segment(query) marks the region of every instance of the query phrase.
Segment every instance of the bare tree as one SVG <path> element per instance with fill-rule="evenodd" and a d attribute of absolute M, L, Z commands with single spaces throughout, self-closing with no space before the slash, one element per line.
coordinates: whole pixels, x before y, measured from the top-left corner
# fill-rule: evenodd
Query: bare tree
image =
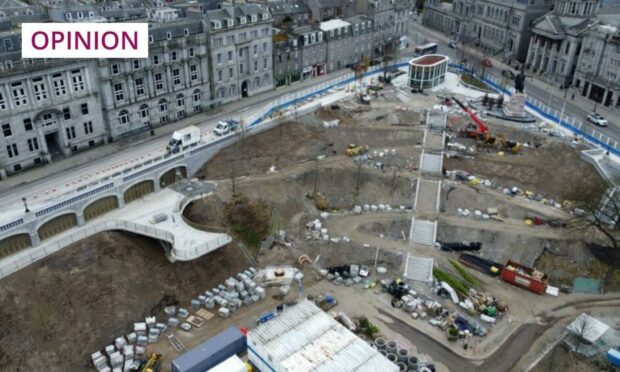
<path fill-rule="evenodd" d="M 574 216 L 572 223 L 573 228 L 581 235 L 588 233 L 592 234 L 593 241 L 605 241 L 605 248 L 610 250 L 606 256 L 610 258 L 607 260 L 608 268 L 603 280 L 603 285 L 606 286 L 610 284 L 615 272 L 620 265 L 620 187 L 611 187 L 606 190 L 601 199 L 596 190 L 588 189 L 585 184 L 576 188 L 575 193 L 580 194 L 581 198 L 575 203 Z"/>

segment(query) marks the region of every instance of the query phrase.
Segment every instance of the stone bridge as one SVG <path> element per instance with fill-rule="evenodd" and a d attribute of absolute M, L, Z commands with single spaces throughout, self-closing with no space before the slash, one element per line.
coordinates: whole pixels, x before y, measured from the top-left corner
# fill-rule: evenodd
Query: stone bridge
<path fill-rule="evenodd" d="M 183 223 L 181 215 L 186 204 L 178 208 L 171 203 L 166 204 L 167 211 L 159 209 L 158 213 L 168 213 L 175 209 L 181 221 L 172 225 L 166 223 L 158 227 L 150 226 L 148 220 L 153 216 L 135 215 L 133 211 L 146 208 L 142 200 L 151 200 L 152 204 L 160 205 L 160 198 L 150 198 L 151 193 L 160 195 L 166 188 L 182 179 L 190 178 L 221 149 L 240 140 L 242 136 L 252 135 L 271 128 L 280 122 L 314 110 L 323 105 L 338 101 L 352 92 L 334 91 L 334 88 L 343 88 L 356 80 L 355 76 L 350 73 L 311 88 L 285 96 L 280 97 L 269 103 L 260 105 L 254 113 L 239 119 L 248 123 L 243 132 L 199 142 L 176 153 L 169 153 L 130 167 L 59 197 L 50 200 L 34 209 L 0 222 L 0 278 L 50 253 L 48 246 L 52 246 L 56 249 L 98 232 L 108 230 L 123 230 L 155 238 L 169 243 L 172 247 L 169 253 L 171 259 L 192 259 L 197 257 L 183 256 L 175 250 L 178 240 L 169 230 Z M 383 71 L 383 66 L 375 66 L 364 76 L 369 77 Z M 388 68 L 407 66 L 404 58 Z M 213 249 L 208 247 L 203 254 Z M 186 238 L 182 244 L 189 244 Z M 169 216 L 174 220 L 174 212 Z"/>

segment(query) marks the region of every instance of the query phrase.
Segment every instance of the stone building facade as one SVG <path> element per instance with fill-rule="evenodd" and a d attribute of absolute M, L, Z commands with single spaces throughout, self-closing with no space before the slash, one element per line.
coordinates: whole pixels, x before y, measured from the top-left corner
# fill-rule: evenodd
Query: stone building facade
<path fill-rule="evenodd" d="M 613 107 L 620 107 L 620 36 L 619 27 L 608 25 L 598 25 L 593 27 L 585 33 L 582 43 L 582 48 L 578 58 L 573 84 L 579 94 L 603 105 Z"/>
<path fill-rule="evenodd" d="M 150 19 L 151 25 L 149 29 L 149 59 L 123 60 L 108 59 L 98 60 L 99 79 L 102 91 L 102 108 L 108 125 L 109 136 L 114 139 L 160 126 L 203 111 L 211 103 L 209 87 L 209 69 L 204 24 L 201 18 L 180 18 L 169 14 L 176 14 L 177 10 L 171 9 L 167 12 L 153 12 Z"/>
<path fill-rule="evenodd" d="M 526 64 L 527 69 L 541 79 L 564 88 L 572 85 L 578 58 L 582 50 L 582 43 L 585 33 L 594 26 L 601 23 L 599 12 L 602 4 L 596 0 L 556 0 L 554 10 L 535 21 L 532 32 L 533 36 L 530 42 Z"/>
<path fill-rule="evenodd" d="M 372 45 L 373 27 L 372 22 L 368 17 L 362 16 L 355 16 L 344 20 L 336 19 L 320 23 L 320 29 L 323 31 L 326 44 L 327 73 L 345 68 L 348 68 L 367 59 L 369 60 L 372 52 Z"/>
<path fill-rule="evenodd" d="M 531 25 L 534 20 L 549 11 L 551 5 L 548 0 L 456 0 L 451 4 L 445 3 L 438 0 L 426 0 L 422 23 L 451 36 L 461 44 L 467 44 L 479 47 L 488 54 L 507 61 L 512 60 L 525 61 L 531 33 Z"/>
<path fill-rule="evenodd" d="M 273 89 L 274 85 L 273 78 L 272 53 L 271 18 L 267 7 L 256 4 L 237 5 L 207 12 L 208 30 L 208 46 L 211 64 L 211 92 L 213 97 L 221 103 L 225 103 Z"/>

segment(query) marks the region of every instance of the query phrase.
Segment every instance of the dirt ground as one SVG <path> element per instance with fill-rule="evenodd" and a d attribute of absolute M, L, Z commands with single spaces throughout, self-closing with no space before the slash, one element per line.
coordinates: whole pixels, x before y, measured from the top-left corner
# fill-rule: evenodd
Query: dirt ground
<path fill-rule="evenodd" d="M 542 238 L 520 234 L 478 229 L 473 229 L 469 227 L 453 226 L 441 223 L 438 227 L 438 240 L 449 242 L 458 242 L 463 241 L 478 242 L 482 242 L 482 247 L 478 254 L 483 257 L 497 262 L 502 263 L 509 259 L 519 262 L 529 266 L 534 265 L 536 259 L 540 256 L 544 249 L 546 243 L 552 247 L 564 250 L 565 247 L 575 245 L 580 246 L 584 243 L 580 241 L 564 240 L 557 240 Z M 530 229 L 536 229 L 535 226 Z"/>
<path fill-rule="evenodd" d="M 421 143 L 423 136 L 423 132 L 416 129 L 404 127 L 392 127 L 380 124 L 372 125 L 344 125 L 334 128 L 322 128 L 322 120 L 314 116 L 299 118 L 305 122 L 287 122 L 275 128 L 245 139 L 245 142 L 223 150 L 201 169 L 195 176 L 212 180 L 231 178 L 231 163 L 236 176 L 263 174 L 267 172 L 271 166 L 275 166 L 279 169 L 313 160 L 319 155 L 330 156 L 343 154 L 348 144 L 368 145 L 371 150 L 380 150 L 410 146 Z"/>
<path fill-rule="evenodd" d="M 507 154 L 503 156 L 498 156 L 496 151 L 483 151 L 475 155 L 475 160 L 462 158 L 445 158 L 444 163 L 445 170 L 462 170 L 491 179 L 502 186 L 510 188 L 514 186 L 540 194 L 547 198 L 552 198 L 561 201 L 570 198 L 580 198 L 574 193 L 578 189 L 589 189 L 593 194 L 601 195 L 608 185 L 597 172 L 595 168 L 580 158 L 580 152 L 557 139 L 535 135 L 525 132 L 519 132 L 518 136 L 514 135 L 510 137 L 522 142 L 527 140 L 542 143 L 541 148 L 523 148 L 519 155 Z"/>
<path fill-rule="evenodd" d="M 568 350 L 563 345 L 559 344 L 544 357 L 532 370 L 532 372 L 595 372 L 602 371 L 598 366 L 581 356 Z"/>
<path fill-rule="evenodd" d="M 409 165 L 419 163 L 423 133 L 417 124 L 420 114 L 415 112 L 396 113 L 395 108 L 377 109 L 378 105 L 369 110 L 360 109 L 354 112 L 323 110 L 248 138 L 241 143 L 223 150 L 195 175 L 215 182 L 216 190 L 204 199 L 193 202 L 185 211 L 185 218 L 204 226 L 226 226 L 224 204 L 232 195 L 231 173 L 235 175 L 235 191 L 252 200 L 262 199 L 270 206 L 270 234 L 283 229 L 292 242 L 291 247 L 275 246 L 259 250 L 257 257 L 258 266 L 295 264 L 300 254 L 307 254 L 318 268 L 352 263 L 385 266 L 391 274 L 402 274 L 405 251 L 412 249 L 401 237 L 409 234 L 410 217 L 400 213 L 365 214 L 360 217 L 384 217 L 380 220 L 367 219 L 350 233 L 358 236 L 349 243 L 305 239 L 307 222 L 316 218 L 320 212 L 306 195 L 315 189 L 325 195 L 330 212 L 339 213 L 347 226 L 352 224 L 347 213 L 354 205 L 381 204 L 412 206 L 418 174 Z M 88 354 L 101 349 L 119 335 L 128 333 L 131 323 L 141 320 L 166 294 L 174 295 L 183 304 L 187 304 L 195 295 L 220 283 L 229 276 L 247 268 L 248 264 L 234 243 L 190 263 L 168 263 L 157 241 L 110 231 L 83 240 L 0 281 L 0 370 L 37 370 L 64 371 L 85 370 L 89 365 Z M 439 220 L 438 239 L 445 241 L 479 241 L 483 243 L 482 256 L 500 262 L 510 259 L 539 267 L 561 282 L 562 265 L 554 266 L 556 260 L 543 251 L 546 242 L 578 268 L 593 260 L 591 255 L 580 255 L 584 242 L 547 227 L 525 227 L 521 221 L 528 210 L 544 214 L 549 211 L 516 198 L 510 200 L 500 194 L 460 185 L 453 188 L 448 185 L 442 191 L 442 213 L 426 217 Z M 578 151 L 555 139 L 506 129 L 506 138 L 542 143 L 540 149 L 526 149 L 519 155 L 497 156 L 496 151 L 479 153 L 474 160 L 448 158 L 443 161 L 446 169 L 461 169 L 489 178 L 506 187 L 516 186 L 560 200 L 567 198 L 576 184 L 599 192 L 605 189 L 605 183 L 592 167 L 580 159 Z M 505 223 L 489 222 L 488 228 L 456 216 L 456 208 L 483 209 L 495 207 L 508 219 Z M 364 159 L 362 167 L 342 153 L 351 143 L 369 146 L 373 159 Z M 323 128 L 323 120 L 341 119 L 339 128 Z M 524 302 L 534 305 L 538 295 L 523 293 Z M 393 148 L 396 154 L 380 158 L 374 152 L 391 152 Z M 310 274 L 304 284 L 309 289 L 315 284 Z M 431 249 L 427 255 L 436 257 L 444 253 Z M 388 167 L 382 170 L 376 162 L 383 162 Z M 319 155 L 323 156 L 316 164 L 313 160 Z"/>
<path fill-rule="evenodd" d="M 191 262 L 170 263 L 165 257 L 161 246 L 154 240 L 124 233 L 104 232 L 77 243 L 3 279 L 0 288 L 0 370 L 7 371 L 84 371 L 90 366 L 90 354 L 111 343 L 115 337 L 129 333 L 132 323 L 143 319 L 162 298 L 163 294 L 174 295 L 181 304 L 187 304 L 196 294 L 217 285 L 231 275 L 246 269 L 248 264 L 233 244 Z"/>

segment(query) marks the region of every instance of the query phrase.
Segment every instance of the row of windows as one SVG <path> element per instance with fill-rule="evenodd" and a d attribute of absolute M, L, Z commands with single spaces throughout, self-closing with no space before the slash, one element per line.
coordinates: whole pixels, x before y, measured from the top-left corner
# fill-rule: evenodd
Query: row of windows
<path fill-rule="evenodd" d="M 177 94 L 174 104 L 176 104 L 177 112 L 177 116 L 184 117 L 186 104 L 185 97 L 183 94 Z M 159 113 L 162 117 L 166 117 L 165 121 L 168 121 L 167 116 L 169 105 L 167 99 L 160 99 L 157 105 Z M 202 111 L 201 94 L 200 90 L 196 89 L 192 94 L 192 98 L 195 112 L 199 111 L 195 108 L 198 106 Z M 118 115 L 118 120 L 121 125 L 126 125 L 130 123 L 130 112 L 127 110 L 121 110 Z M 148 104 L 142 104 L 138 109 L 138 115 L 140 119 L 146 119 L 150 117 L 150 110 Z M 182 112 L 181 116 L 178 115 Z"/>
<path fill-rule="evenodd" d="M 241 32 L 234 35 L 229 35 L 224 38 L 223 37 L 213 38 L 213 45 L 216 47 L 220 47 L 226 45 L 232 45 L 236 42 L 243 42 L 248 41 L 247 32 Z M 269 28 L 263 28 L 260 33 L 262 37 L 266 37 L 270 35 Z M 258 30 L 250 31 L 250 39 L 256 39 L 259 35 Z"/>
<path fill-rule="evenodd" d="M 223 78 L 224 72 L 222 69 L 218 69 L 217 72 L 217 81 L 219 82 L 223 81 Z M 229 66 L 228 71 L 228 79 L 233 79 L 234 77 L 234 68 Z M 245 73 L 250 73 L 250 71 L 246 71 L 244 68 L 244 64 L 242 63 L 240 64 L 239 65 L 239 74 L 241 75 Z M 265 57 L 263 60 L 262 69 L 264 70 L 268 69 L 268 58 Z M 258 61 L 254 61 L 253 66 L 254 67 L 253 72 L 255 73 L 259 71 L 259 65 Z"/>
<path fill-rule="evenodd" d="M 217 53 L 216 56 L 216 63 L 221 65 L 222 61 L 222 53 Z M 228 62 L 232 62 L 233 60 L 233 55 L 234 57 L 233 51 L 228 51 L 227 55 L 228 59 L 227 58 Z M 267 53 L 268 49 L 268 45 L 265 41 L 262 46 L 262 51 Z M 253 54 L 256 55 L 258 54 L 258 45 L 254 44 L 256 45 L 253 45 Z M 243 48 L 239 50 L 239 57 L 243 57 Z"/>
<path fill-rule="evenodd" d="M 42 116 L 42 126 L 48 126 L 56 123 L 55 119 L 51 113 L 47 113 Z M 13 134 L 13 129 L 10 123 L 6 123 L 1 125 L 2 133 L 4 137 L 11 137 Z M 33 131 L 33 126 L 32 119 L 30 118 L 23 119 L 24 131 Z M 70 107 L 63 107 L 62 110 L 62 115 L 64 120 L 70 120 L 72 116 Z M 83 116 L 89 114 L 88 103 L 82 103 L 80 106 L 80 111 Z"/>
<path fill-rule="evenodd" d="M 166 90 L 166 85 L 165 72 L 161 71 L 153 73 L 153 84 L 156 95 Z M 123 102 L 126 98 L 125 82 L 117 82 L 113 84 L 113 91 L 115 102 Z M 138 77 L 133 80 L 134 90 L 136 97 L 142 97 L 146 96 L 145 79 L 144 77 Z M 181 68 L 174 68 L 171 71 L 173 89 L 182 87 L 184 78 Z M 195 82 L 199 79 L 198 66 L 196 65 L 189 65 L 189 77 L 191 82 Z"/>
<path fill-rule="evenodd" d="M 56 97 L 60 97 L 66 95 L 68 91 L 67 87 L 67 83 L 65 79 L 66 74 L 62 73 L 56 73 L 49 76 L 43 77 L 36 77 L 31 79 L 30 83 L 32 90 L 31 94 L 26 93 L 28 84 L 26 81 L 19 81 L 8 84 L 10 97 L 15 107 L 19 107 L 27 105 L 32 97 L 35 102 L 44 102 L 52 95 Z M 72 90 L 76 93 L 86 90 L 85 80 L 83 73 L 80 69 L 70 70 L 68 75 Z M 5 110 L 9 108 L 8 99 L 0 89 L 0 110 Z"/>
<path fill-rule="evenodd" d="M 121 63 L 116 63 L 109 66 L 111 75 L 117 75 L 121 73 L 127 66 Z M 145 60 L 137 59 L 133 59 L 130 64 L 130 69 L 135 71 L 140 69 L 146 66 Z M 172 51 L 168 54 L 170 62 L 178 61 L 183 56 L 177 51 Z M 151 57 L 151 65 L 160 65 L 163 61 L 163 56 L 159 54 L 156 54 Z M 196 54 L 195 48 L 189 47 L 187 54 L 188 58 L 194 57 Z"/>

